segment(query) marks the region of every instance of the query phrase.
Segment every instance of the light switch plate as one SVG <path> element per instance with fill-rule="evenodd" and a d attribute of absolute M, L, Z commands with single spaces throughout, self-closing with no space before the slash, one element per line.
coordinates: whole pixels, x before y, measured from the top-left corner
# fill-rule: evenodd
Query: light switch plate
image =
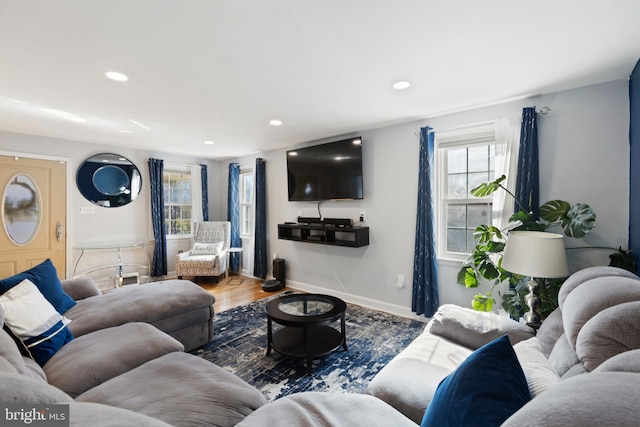
<path fill-rule="evenodd" d="M 77 208 L 77 213 L 81 215 L 88 214 L 94 214 L 95 212 L 95 208 L 92 206 L 80 206 L 78 207 Z"/>

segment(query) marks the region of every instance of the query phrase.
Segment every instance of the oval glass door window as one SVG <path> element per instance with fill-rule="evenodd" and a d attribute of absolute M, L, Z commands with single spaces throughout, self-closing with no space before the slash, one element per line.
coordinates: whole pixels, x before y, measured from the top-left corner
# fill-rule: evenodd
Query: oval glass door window
<path fill-rule="evenodd" d="M 40 194 L 35 183 L 31 178 L 24 174 L 17 174 L 10 180 L 5 189 L 2 200 L 3 210 L 3 223 L 6 233 L 13 242 L 19 245 L 27 244 L 34 238 L 37 233 L 40 224 L 41 216 L 41 211 Z"/>

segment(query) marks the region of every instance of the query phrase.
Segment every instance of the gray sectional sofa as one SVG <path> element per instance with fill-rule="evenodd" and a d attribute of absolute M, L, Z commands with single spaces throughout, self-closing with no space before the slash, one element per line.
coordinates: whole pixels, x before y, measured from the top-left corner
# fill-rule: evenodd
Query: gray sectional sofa
<path fill-rule="evenodd" d="M 213 331 L 213 296 L 188 280 L 174 280 L 121 288 L 103 295 L 90 279 L 62 281 L 62 289 L 76 302 L 62 314 L 70 321 L 68 328 L 75 337 L 63 345 L 41 366 L 21 353 L 22 342 L 11 336 L 11 329 L 0 328 L 0 405 L 15 405 L 26 410 L 59 404 L 62 409 L 68 405 L 70 426 L 233 426 L 266 402 L 261 392 L 232 374 L 201 358 L 184 352 L 210 342 Z M 0 304 L 0 327 L 5 323 L 5 314 Z"/>
<path fill-rule="evenodd" d="M 214 297 L 193 282 L 185 280 L 169 280 L 151 283 L 141 286 L 126 286 L 103 294 L 89 278 L 62 281 L 63 290 L 74 299 L 76 304 L 63 314 L 72 321 L 68 327 L 75 338 L 94 331 L 135 321 L 148 323 L 181 342 L 187 352 L 210 342 L 213 337 Z"/>
<path fill-rule="evenodd" d="M 574 273 L 562 286 L 559 297 L 560 307 L 549 316 L 537 332 L 525 325 L 492 313 L 482 313 L 452 305 L 443 305 L 427 325 L 423 333 L 381 370 L 368 386 L 365 394 L 333 395 L 325 393 L 302 393 L 291 395 L 260 407 L 238 425 L 245 427 L 271 425 L 322 426 L 407 426 L 419 424 L 426 426 L 480 426 L 501 425 L 511 427 L 536 426 L 637 426 L 640 419 L 640 407 L 637 403 L 640 395 L 640 278 L 626 271 L 610 267 L 593 267 Z M 521 368 L 520 374 L 529 400 L 503 421 L 493 422 L 493 412 L 515 400 L 515 393 L 511 394 L 510 376 L 503 383 L 497 382 L 482 369 L 471 373 L 476 378 L 455 386 L 462 390 L 470 384 L 476 388 L 469 393 L 442 403 L 436 392 L 444 378 L 455 378 L 454 372 L 489 344 L 501 340 L 506 343 Z M 433 423 L 433 417 L 422 420 L 432 400 L 434 400 L 432 411 L 453 418 Z M 507 366 L 507 359 L 497 358 L 489 361 L 498 373 Z M 492 404 L 484 401 L 506 392 L 507 397 Z"/>
<path fill-rule="evenodd" d="M 17 345 L 5 330 L 0 331 L 0 403 L 30 405 L 69 404 L 71 425 L 164 426 L 168 425 L 239 426 L 412 426 L 499 425 L 508 426 L 636 426 L 640 416 L 637 399 L 640 394 L 640 277 L 612 267 L 593 267 L 573 274 L 562 286 L 559 296 L 560 306 L 537 331 L 505 317 L 450 305 L 442 305 L 420 336 L 376 375 L 364 394 L 297 393 L 267 404 L 261 393 L 237 377 L 204 360 L 184 352 L 185 342 L 192 347 L 200 341 L 190 322 L 202 325 L 201 309 L 213 303 L 211 295 L 186 281 L 176 281 L 125 290 L 118 294 L 97 295 L 88 282 L 64 282 L 64 288 L 78 301 L 67 310 L 78 337 L 67 343 L 41 367 L 21 354 Z M 497 343 L 507 348 L 514 361 L 499 356 L 488 360 L 493 367 L 470 372 L 476 378 L 462 385 L 475 387 L 465 395 L 443 401 L 442 394 L 470 363 Z M 112 310 L 133 301 L 143 309 L 109 315 L 109 310 L 97 309 L 104 320 L 103 328 L 96 324 L 87 305 L 114 304 Z M 527 398 L 499 422 L 492 421 L 493 412 L 513 404 L 516 396 L 511 382 L 519 376 Z M 517 365 L 517 376 L 485 377 L 491 369 L 501 373 L 510 362 Z M 176 312 L 165 299 L 189 300 Z M 467 417 L 465 422 L 437 421 L 452 414 Z M 155 295 L 157 311 L 151 298 L 138 298 L 140 292 Z M 492 404 L 484 401 L 489 396 L 495 400 Z M 423 415 L 436 412 L 436 418 Z"/>

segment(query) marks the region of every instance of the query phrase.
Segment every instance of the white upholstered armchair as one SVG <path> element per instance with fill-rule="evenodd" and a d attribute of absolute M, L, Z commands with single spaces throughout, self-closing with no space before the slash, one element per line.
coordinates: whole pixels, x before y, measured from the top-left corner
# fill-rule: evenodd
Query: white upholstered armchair
<path fill-rule="evenodd" d="M 192 246 L 190 250 L 177 255 L 176 272 L 179 279 L 185 276 L 219 276 L 227 273 L 227 251 L 230 246 L 230 221 L 205 221 L 194 223 L 193 231 Z"/>

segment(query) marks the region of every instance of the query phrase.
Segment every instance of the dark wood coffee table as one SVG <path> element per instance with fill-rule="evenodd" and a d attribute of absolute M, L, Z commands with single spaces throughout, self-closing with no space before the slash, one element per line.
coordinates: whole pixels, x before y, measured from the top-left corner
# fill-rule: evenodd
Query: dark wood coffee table
<path fill-rule="evenodd" d="M 347 351 L 345 328 L 345 319 L 346 303 L 340 299 L 332 296 L 318 294 L 292 294 L 279 297 L 267 303 L 266 308 L 268 327 L 268 345 L 266 354 L 269 355 L 272 349 L 284 355 L 305 358 L 307 363 L 307 372 L 312 373 L 312 362 L 313 358 L 326 355 L 336 350 L 341 346 Z M 340 318 L 340 331 L 329 325 Z M 274 332 L 272 322 L 284 326 Z"/>

